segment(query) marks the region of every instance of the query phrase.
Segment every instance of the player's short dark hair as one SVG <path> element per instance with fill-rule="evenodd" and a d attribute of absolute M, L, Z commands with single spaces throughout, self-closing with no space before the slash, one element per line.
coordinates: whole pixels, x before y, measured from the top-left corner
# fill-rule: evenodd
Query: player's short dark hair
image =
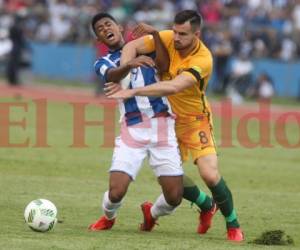
<path fill-rule="evenodd" d="M 196 30 L 201 28 L 202 23 L 202 19 L 201 15 L 197 11 L 191 10 L 184 10 L 177 13 L 174 19 L 174 23 L 177 24 L 183 24 L 188 21 L 191 25 L 193 30 Z"/>
<path fill-rule="evenodd" d="M 107 13 L 103 12 L 99 12 L 101 13 L 96 14 L 92 19 L 91 23 L 93 31 L 96 33 L 95 26 L 96 23 L 100 20 L 104 18 L 108 18 L 110 19 L 117 24 L 118 24 L 118 23 L 115 18 L 111 15 Z"/>

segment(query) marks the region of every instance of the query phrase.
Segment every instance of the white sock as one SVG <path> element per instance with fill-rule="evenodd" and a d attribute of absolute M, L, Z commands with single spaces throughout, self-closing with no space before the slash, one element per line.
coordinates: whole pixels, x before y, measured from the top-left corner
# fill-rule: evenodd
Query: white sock
<path fill-rule="evenodd" d="M 104 194 L 103 199 L 102 206 L 105 216 L 110 220 L 111 220 L 116 217 L 116 213 L 119 207 L 121 206 L 122 202 L 122 201 L 118 203 L 114 203 L 110 201 L 109 197 L 109 193 L 107 190 Z"/>
<path fill-rule="evenodd" d="M 154 219 L 156 219 L 161 216 L 169 215 L 170 214 L 174 211 L 176 207 L 169 205 L 165 199 L 164 195 L 162 193 L 157 199 L 151 208 L 151 214 Z"/>

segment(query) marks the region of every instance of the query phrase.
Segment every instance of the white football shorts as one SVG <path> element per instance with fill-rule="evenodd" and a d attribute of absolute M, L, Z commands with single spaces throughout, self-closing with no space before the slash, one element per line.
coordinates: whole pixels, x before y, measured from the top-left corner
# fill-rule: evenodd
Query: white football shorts
<path fill-rule="evenodd" d="M 110 172 L 118 171 L 127 173 L 134 181 L 142 166 L 143 160 L 148 157 L 150 166 L 157 177 L 162 176 L 179 176 L 183 175 L 183 171 L 181 159 L 174 128 L 175 120 L 171 117 L 159 117 L 157 118 L 149 118 L 143 119 L 143 122 L 128 127 L 125 122 L 121 122 L 121 134 L 115 140 L 115 145 Z"/>

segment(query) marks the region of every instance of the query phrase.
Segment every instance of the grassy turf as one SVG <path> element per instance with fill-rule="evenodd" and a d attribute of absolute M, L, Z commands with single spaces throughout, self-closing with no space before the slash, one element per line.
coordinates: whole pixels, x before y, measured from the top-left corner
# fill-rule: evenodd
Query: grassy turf
<path fill-rule="evenodd" d="M 11 120 L 21 120 L 24 116 L 28 122 L 26 130 L 17 127 L 11 129 L 11 142 L 20 143 L 28 136 L 30 140 L 30 147 L 22 148 L 0 148 L 0 249 L 149 249 L 203 249 L 207 250 L 238 249 L 300 249 L 300 218 L 299 214 L 300 198 L 300 175 L 299 166 L 300 158 L 299 149 L 285 149 L 277 145 L 273 134 L 272 141 L 274 148 L 268 149 L 261 148 L 249 149 L 240 147 L 236 139 L 234 139 L 235 148 L 219 148 L 220 169 L 233 193 L 238 214 L 246 236 L 246 242 L 241 244 L 226 243 L 224 220 L 219 212 L 215 218 L 213 227 L 206 236 L 200 236 L 195 233 L 198 214 L 195 207 L 184 201 L 173 216 L 161 218 L 158 225 L 152 233 L 142 233 L 137 230 L 142 217 L 138 204 L 148 199 L 153 201 L 160 191 L 159 187 L 153 174 L 146 164 L 135 182 L 131 186 L 123 206 L 119 213 L 117 222 L 112 231 L 93 233 L 87 232 L 87 226 L 99 217 L 102 194 L 107 188 L 108 170 L 110 163 L 112 150 L 99 147 L 102 143 L 102 128 L 87 128 L 86 142 L 90 147 L 75 149 L 68 146 L 72 144 L 72 109 L 69 104 L 53 103 L 48 104 L 48 142 L 51 148 L 34 148 L 35 140 L 35 106 L 29 101 L 28 113 L 14 107 L 11 112 Z M 50 233 L 37 233 L 32 231 L 24 224 L 23 211 L 28 202 L 37 198 L 45 198 L 54 202 L 58 208 L 59 218 L 62 222 Z M 295 247 L 276 247 L 260 246 L 248 244 L 264 230 L 282 229 L 295 239 Z M 185 172 L 207 191 L 203 184 L 199 179 L 196 168 L 189 162 L 185 167 Z M 290 140 L 295 143 L 299 137 L 299 127 L 295 125 L 288 125 L 287 130 Z M 89 106 L 87 115 L 89 119 L 101 119 L 101 109 Z M 250 124 L 252 139 L 257 137 L 257 124 Z M 220 136 L 220 121 L 215 119 L 217 141 Z"/>

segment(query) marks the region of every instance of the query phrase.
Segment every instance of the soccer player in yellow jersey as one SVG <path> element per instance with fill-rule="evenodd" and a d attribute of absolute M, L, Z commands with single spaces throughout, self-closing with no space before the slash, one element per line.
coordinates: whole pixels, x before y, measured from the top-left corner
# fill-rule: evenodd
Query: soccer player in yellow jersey
<path fill-rule="evenodd" d="M 188 159 L 190 153 L 195 164 L 197 165 L 200 175 L 212 193 L 213 198 L 224 217 L 225 217 L 227 229 L 227 239 L 236 242 L 244 240 L 243 233 L 238 222 L 236 213 L 233 204 L 233 200 L 231 192 L 218 170 L 218 164 L 216 151 L 212 128 L 212 122 L 211 111 L 205 95 L 205 91 L 207 87 L 208 81 L 212 73 L 213 60 L 210 52 L 200 39 L 202 17 L 196 11 L 190 10 L 185 10 L 180 12 L 175 16 L 173 30 L 166 30 L 159 33 L 162 40 L 169 53 L 170 61 L 169 72 L 163 76 L 163 81 L 148 86 L 132 89 L 126 89 L 110 95 L 111 98 L 129 98 L 133 96 L 168 96 L 173 111 L 176 115 L 176 132 L 183 161 Z M 146 54 L 155 50 L 154 42 L 151 36 L 144 36 L 129 43 L 123 48 L 121 62 L 123 64 L 140 54 Z M 135 33 L 141 35 L 153 32 L 147 32 L 147 30 L 151 30 L 151 26 L 142 24 L 137 27 Z M 216 209 L 210 209 L 208 212 L 200 213 L 200 225 L 202 219 L 210 221 Z M 210 225 L 202 231 L 198 229 L 198 233 L 205 233 Z M 210 198 L 203 193 L 205 199 Z"/>

